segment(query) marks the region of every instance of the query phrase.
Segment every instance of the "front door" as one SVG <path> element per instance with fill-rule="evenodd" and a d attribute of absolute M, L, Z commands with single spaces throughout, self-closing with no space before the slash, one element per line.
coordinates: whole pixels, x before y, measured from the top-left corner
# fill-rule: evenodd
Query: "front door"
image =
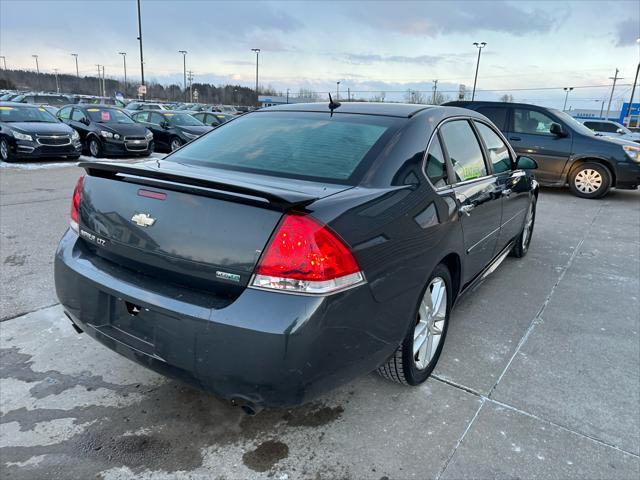
<path fill-rule="evenodd" d="M 495 177 L 490 174 L 479 142 L 474 130 L 468 120 L 455 120 L 443 124 L 440 129 L 440 133 L 454 180 L 453 188 L 456 196 L 463 233 L 465 253 L 466 254 L 463 283 L 470 281 L 490 262 L 495 254 L 501 223 L 502 211 L 501 194 Z"/>
<path fill-rule="evenodd" d="M 549 185 L 556 184 L 562 181 L 562 173 L 571 153 L 572 147 L 572 137 L 566 128 L 567 136 L 558 136 L 551 133 L 550 128 L 552 123 L 560 123 L 542 111 L 531 108 L 519 107 L 513 109 L 513 124 L 508 137 L 510 143 L 518 155 L 524 155 L 535 159 L 538 164 L 538 168 L 535 172 L 535 176 L 541 183 Z"/>

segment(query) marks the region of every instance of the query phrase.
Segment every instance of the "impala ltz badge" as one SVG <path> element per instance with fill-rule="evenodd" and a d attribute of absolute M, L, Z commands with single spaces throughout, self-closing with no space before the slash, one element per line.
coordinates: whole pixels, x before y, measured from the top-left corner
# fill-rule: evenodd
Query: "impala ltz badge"
<path fill-rule="evenodd" d="M 136 213 L 131 219 L 131 221 L 135 223 L 139 226 L 144 227 L 152 226 L 155 222 L 156 220 L 149 215 L 150 214 L 142 213 Z"/>

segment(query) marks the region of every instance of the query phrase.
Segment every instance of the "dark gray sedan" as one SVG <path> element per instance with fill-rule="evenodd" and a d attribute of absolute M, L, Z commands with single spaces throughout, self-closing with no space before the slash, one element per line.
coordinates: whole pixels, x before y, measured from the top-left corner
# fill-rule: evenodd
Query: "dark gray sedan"
<path fill-rule="evenodd" d="M 282 406 L 302 403 L 329 389 L 376 369 L 388 379 L 414 386 L 424 382 L 434 368 L 445 341 L 451 310 L 460 296 L 493 271 L 508 254 L 524 257 L 531 241 L 538 187 L 528 171 L 537 165 L 527 157 L 517 158 L 499 130 L 485 117 L 471 110 L 449 107 L 331 102 L 327 104 L 300 104 L 269 108 L 238 117 L 160 160 L 125 163 L 83 163 L 87 174 L 79 179 L 73 195 L 70 228 L 61 240 L 54 263 L 57 294 L 74 326 L 110 348 L 143 365 L 233 401 L 250 413 L 263 406 Z"/>

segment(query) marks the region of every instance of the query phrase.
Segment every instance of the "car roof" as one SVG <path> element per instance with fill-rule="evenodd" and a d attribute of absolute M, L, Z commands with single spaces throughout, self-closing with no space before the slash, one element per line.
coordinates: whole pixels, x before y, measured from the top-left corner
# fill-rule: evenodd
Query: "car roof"
<path fill-rule="evenodd" d="M 546 110 L 555 110 L 557 109 L 532 104 L 524 103 L 509 102 L 495 101 L 451 101 L 443 104 L 443 106 L 453 106 L 465 108 L 469 106 L 491 106 L 514 107 L 534 107 Z"/>
<path fill-rule="evenodd" d="M 121 108 L 116 105 L 104 104 L 86 104 L 82 103 L 80 104 L 75 104 L 65 105 L 68 106 L 73 106 L 77 108 L 83 109 L 96 108 L 102 108 L 115 109 L 122 110 Z"/>
<path fill-rule="evenodd" d="M 188 111 L 182 110 L 176 110 L 156 109 L 140 109 L 142 110 L 135 111 L 134 114 L 142 113 L 143 112 L 147 112 L 163 114 L 188 114 Z"/>
<path fill-rule="evenodd" d="M 0 102 L 0 106 L 22 107 L 31 108 L 38 108 L 42 107 L 42 106 L 38 104 L 24 103 L 20 102 L 2 101 L 4 102 Z"/>
<path fill-rule="evenodd" d="M 350 114 L 358 114 L 388 116 L 408 118 L 419 112 L 433 108 L 435 107 L 431 105 L 392 103 L 368 102 L 345 102 L 335 109 L 333 113 Z M 307 103 L 287 104 L 263 108 L 257 112 L 274 111 L 289 111 L 312 112 L 320 112 L 325 113 L 329 111 L 329 102 L 319 102 L 315 103 Z"/>

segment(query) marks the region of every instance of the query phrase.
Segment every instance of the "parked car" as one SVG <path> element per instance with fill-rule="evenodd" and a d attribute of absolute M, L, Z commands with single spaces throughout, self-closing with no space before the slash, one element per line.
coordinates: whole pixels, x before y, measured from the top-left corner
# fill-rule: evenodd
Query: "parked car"
<path fill-rule="evenodd" d="M 132 164 L 89 162 L 72 195 L 71 226 L 60 242 L 54 262 L 57 296 L 74 325 L 110 348 L 158 372 L 179 378 L 234 402 L 250 413 L 262 406 L 281 406 L 302 403 L 333 387 L 376 369 L 386 378 L 413 386 L 424 382 L 434 368 L 444 344 L 452 308 L 461 295 L 490 274 L 509 253 L 522 258 L 528 251 L 534 224 L 538 186 L 526 170 L 536 166 L 528 157 L 517 157 L 497 128 L 481 115 L 466 109 L 395 104 L 331 103 L 331 111 L 325 104 L 300 104 L 268 108 L 236 118 L 163 159 Z"/>
<path fill-rule="evenodd" d="M 132 102 L 126 105 L 125 110 L 129 111 L 152 110 L 169 110 L 169 107 L 166 105 L 161 103 L 141 102 Z"/>
<path fill-rule="evenodd" d="M 209 105 L 204 104 L 190 103 L 189 104 L 185 104 L 181 105 L 174 110 L 178 111 L 197 112 L 206 111 L 210 108 Z"/>
<path fill-rule="evenodd" d="M 209 126 L 216 127 L 230 120 L 236 116 L 234 115 L 229 115 L 216 112 L 199 112 L 190 114 L 204 124 Z"/>
<path fill-rule="evenodd" d="M 542 185 L 563 187 L 568 184 L 571 192 L 577 196 L 585 198 L 600 198 L 606 195 L 611 187 L 622 189 L 636 189 L 640 183 L 640 147 L 633 142 L 596 135 L 589 129 L 569 115 L 558 110 L 528 104 L 497 102 L 479 102 L 450 102 L 445 105 L 462 107 L 476 111 L 491 119 L 506 136 L 517 153 L 531 156 L 539 164 L 534 176 Z"/>
<path fill-rule="evenodd" d="M 154 149 L 153 134 L 145 127 L 136 123 L 120 109 L 109 105 L 95 105 L 77 104 L 63 107 L 59 110 L 57 115 L 60 120 L 73 128 L 79 133 L 85 151 L 96 157 L 125 155 L 148 156 Z"/>
<path fill-rule="evenodd" d="M 114 97 L 91 96 L 85 95 L 78 95 L 73 97 L 73 103 L 82 104 L 91 104 L 108 105 L 112 105 L 121 108 L 125 107 L 125 103 L 118 99 Z"/>
<path fill-rule="evenodd" d="M 63 106 L 70 103 L 70 97 L 63 95 L 57 94 L 31 93 L 16 96 L 11 99 L 12 102 L 27 103 L 39 105 Z"/>
<path fill-rule="evenodd" d="M 640 143 L 640 133 L 633 132 L 623 125 L 617 122 L 606 120 L 580 120 L 586 127 L 593 131 L 602 135 Z"/>
<path fill-rule="evenodd" d="M 201 135 L 210 131 L 212 127 L 204 125 L 203 123 L 187 113 L 179 111 L 159 111 L 145 111 L 137 112 L 131 116 L 133 120 L 143 125 L 152 131 L 154 136 L 156 148 L 160 151 L 173 151 L 188 143 Z"/>
<path fill-rule="evenodd" d="M 45 157 L 60 157 L 72 159 L 78 159 L 81 153 L 81 146 L 78 134 L 68 126 L 59 122 L 57 118 L 49 113 L 45 108 L 21 103 L 5 102 L 0 102 L 0 160 L 9 162 L 21 159 L 33 159 Z"/>

